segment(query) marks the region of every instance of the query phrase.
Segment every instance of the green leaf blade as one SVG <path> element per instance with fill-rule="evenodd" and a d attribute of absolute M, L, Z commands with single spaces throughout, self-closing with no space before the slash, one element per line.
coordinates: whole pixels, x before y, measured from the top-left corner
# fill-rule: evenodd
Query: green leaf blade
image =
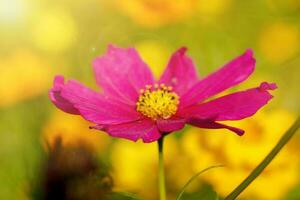
<path fill-rule="evenodd" d="M 214 168 L 223 167 L 223 165 L 218 165 L 214 166 L 211 166 L 204 169 L 197 173 L 189 179 L 185 185 L 183 187 L 179 193 L 176 199 L 176 200 L 180 200 L 182 197 L 184 193 L 188 186 L 202 174 Z M 216 197 L 214 200 L 218 200 L 217 194 Z"/>
<path fill-rule="evenodd" d="M 249 175 L 241 184 L 237 186 L 237 188 L 232 191 L 224 200 L 234 200 L 257 178 L 270 163 L 280 151 L 290 140 L 295 133 L 296 133 L 300 126 L 300 116 L 299 116 L 294 123 L 285 133 L 274 147 L 270 152 L 263 160 Z"/>

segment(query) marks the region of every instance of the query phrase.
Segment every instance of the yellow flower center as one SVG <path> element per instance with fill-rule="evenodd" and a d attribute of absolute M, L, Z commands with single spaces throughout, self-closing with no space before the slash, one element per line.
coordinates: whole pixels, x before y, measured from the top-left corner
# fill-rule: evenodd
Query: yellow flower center
<path fill-rule="evenodd" d="M 179 101 L 179 96 L 174 92 L 172 92 L 172 87 L 168 87 L 163 84 L 157 85 L 159 84 L 155 84 L 154 87 L 151 85 L 146 85 L 146 89 L 141 89 L 140 91 L 140 95 L 136 104 L 137 106 L 137 111 L 148 117 L 154 119 L 152 120 L 156 120 L 159 118 L 167 119 L 169 118 L 176 113 L 178 107 Z"/>

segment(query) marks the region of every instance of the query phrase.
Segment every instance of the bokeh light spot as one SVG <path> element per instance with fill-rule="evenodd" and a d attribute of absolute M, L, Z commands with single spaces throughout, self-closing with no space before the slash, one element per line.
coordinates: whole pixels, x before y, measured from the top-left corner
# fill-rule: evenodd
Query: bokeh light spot
<path fill-rule="evenodd" d="M 292 57 L 296 54 L 299 49 L 300 40 L 299 29 L 295 26 L 285 23 L 281 22 L 277 22 L 269 25 L 265 27 L 261 33 L 259 40 L 259 47 L 264 57 L 270 62 L 276 64 L 280 63 Z"/>
<path fill-rule="evenodd" d="M 221 15 L 229 8 L 231 4 L 231 0 L 213 0 L 207 1 L 203 0 L 199 0 L 198 3 L 198 13 L 200 14 L 196 15 L 201 19 L 202 22 L 207 22 L 207 23 L 214 20 L 216 18 Z"/>
<path fill-rule="evenodd" d="M 179 21 L 184 18 L 188 16 L 195 11 L 197 1 L 193 0 L 114 0 L 115 6 L 119 9 L 125 14 L 127 15 L 137 23 L 144 26 L 151 27 L 159 27 L 170 23 Z"/>
<path fill-rule="evenodd" d="M 76 39 L 77 32 L 77 28 L 75 23 L 71 15 L 66 11 L 62 9 L 55 9 L 57 10 L 48 11 L 43 14 L 34 25 L 32 32 L 32 40 L 37 46 L 43 50 L 53 52 L 60 52 L 66 50 L 72 46 Z"/>
<path fill-rule="evenodd" d="M 28 50 L 24 49 L 20 49 L 15 52 L 11 55 L 7 57 L 0 60 L 0 106 L 7 106 L 20 101 L 31 98 L 46 92 L 51 82 L 52 77 L 53 73 L 51 69 L 47 63 L 42 61 L 39 57 L 32 52 Z"/>

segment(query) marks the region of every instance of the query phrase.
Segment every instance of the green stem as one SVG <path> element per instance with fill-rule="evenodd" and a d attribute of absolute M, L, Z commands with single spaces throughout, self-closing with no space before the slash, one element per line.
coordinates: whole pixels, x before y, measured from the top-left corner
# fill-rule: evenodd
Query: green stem
<path fill-rule="evenodd" d="M 271 151 L 264 159 L 250 174 L 240 185 L 227 196 L 224 200 L 233 200 L 237 198 L 241 192 L 247 188 L 251 182 L 255 180 L 269 164 L 280 151 L 291 138 L 296 132 L 300 126 L 300 117 L 298 117 L 298 118 L 290 128 L 281 138 L 274 148 Z"/>
<path fill-rule="evenodd" d="M 165 183 L 164 168 L 163 151 L 163 141 L 164 137 L 162 137 L 158 140 L 158 144 L 159 160 L 159 178 L 159 190 L 160 200 L 166 200 L 166 194 Z"/>

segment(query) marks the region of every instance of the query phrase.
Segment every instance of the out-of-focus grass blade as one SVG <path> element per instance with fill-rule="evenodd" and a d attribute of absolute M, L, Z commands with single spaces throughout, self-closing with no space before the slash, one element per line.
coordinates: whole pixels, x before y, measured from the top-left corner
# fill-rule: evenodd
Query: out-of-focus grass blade
<path fill-rule="evenodd" d="M 110 196 L 109 200 L 140 200 L 140 198 L 135 194 L 127 192 L 115 192 Z"/>
<path fill-rule="evenodd" d="M 264 159 L 250 174 L 242 183 L 227 196 L 224 200 L 232 200 L 236 199 L 239 195 L 241 193 L 249 186 L 251 182 L 255 180 L 261 173 L 270 163 L 274 158 L 287 143 L 292 137 L 300 127 L 300 116 L 299 116 L 292 126 L 287 131 L 281 138 L 274 148 L 271 151 Z"/>
<path fill-rule="evenodd" d="M 186 189 L 198 176 L 207 171 L 214 168 L 223 167 L 223 165 L 218 165 L 214 166 L 211 166 L 204 169 L 197 173 L 188 180 L 188 181 L 183 187 L 177 197 L 176 200 L 180 200 Z M 218 198 L 216 195 L 216 199 L 212 199 L 214 200 L 218 200 Z"/>

